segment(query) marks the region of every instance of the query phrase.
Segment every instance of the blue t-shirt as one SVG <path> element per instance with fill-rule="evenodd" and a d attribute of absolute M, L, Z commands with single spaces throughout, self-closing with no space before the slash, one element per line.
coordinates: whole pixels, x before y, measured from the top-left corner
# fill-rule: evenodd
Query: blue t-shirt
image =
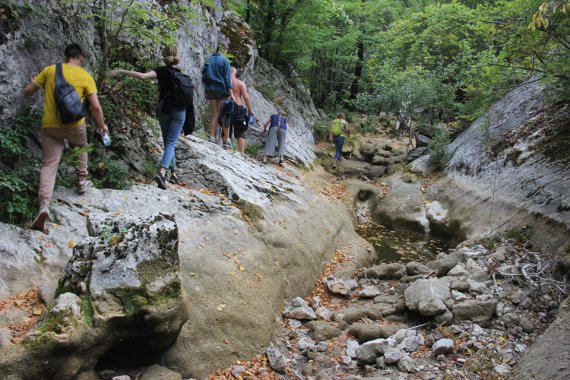
<path fill-rule="evenodd" d="M 273 127 L 277 126 L 278 114 L 273 114 L 272 116 L 271 114 L 271 119 L 270 128 Z M 280 128 L 286 130 L 287 128 L 286 122 L 286 118 L 282 116 L 280 118 Z"/>
<path fill-rule="evenodd" d="M 215 92 L 223 94 L 229 94 L 229 91 L 232 87 L 230 71 L 230 63 L 228 59 L 219 53 L 215 53 L 210 56 L 208 64 L 204 67 L 202 80 L 205 84 L 205 92 Z"/>

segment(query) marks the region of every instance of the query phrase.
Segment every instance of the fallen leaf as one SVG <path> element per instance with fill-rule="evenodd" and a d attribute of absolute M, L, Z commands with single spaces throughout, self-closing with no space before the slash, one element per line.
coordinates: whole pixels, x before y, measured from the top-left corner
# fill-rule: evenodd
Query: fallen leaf
<path fill-rule="evenodd" d="M 76 242 L 74 240 L 70 240 L 68 243 L 68 247 L 71 249 L 75 248 L 76 246 Z"/>

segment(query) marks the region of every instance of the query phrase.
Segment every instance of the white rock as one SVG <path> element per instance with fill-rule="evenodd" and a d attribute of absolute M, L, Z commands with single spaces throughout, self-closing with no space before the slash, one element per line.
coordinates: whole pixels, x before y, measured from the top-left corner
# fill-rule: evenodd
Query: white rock
<path fill-rule="evenodd" d="M 433 355 L 436 356 L 449 353 L 454 347 L 454 343 L 452 339 L 443 338 L 434 343 L 432 347 Z"/>
<path fill-rule="evenodd" d="M 81 312 L 80 303 L 81 305 L 81 300 L 76 294 L 70 293 L 64 293 L 59 295 L 54 306 L 51 311 L 56 313 L 70 311 L 73 316 L 79 316 Z"/>
<path fill-rule="evenodd" d="M 284 317 L 302 320 L 309 320 L 318 319 L 313 309 L 309 307 L 305 301 L 300 297 L 296 297 L 287 307 L 283 313 Z"/>
<path fill-rule="evenodd" d="M 399 349 L 395 348 L 388 348 L 384 353 L 384 359 L 386 364 L 391 364 L 395 363 L 401 359 L 402 353 Z"/>
<path fill-rule="evenodd" d="M 446 274 L 449 276 L 456 277 L 467 276 L 470 274 L 469 273 L 466 269 L 463 264 L 459 263 L 454 267 Z"/>
<path fill-rule="evenodd" d="M 303 337 L 299 339 L 296 346 L 300 351 L 304 351 L 315 347 L 315 343 L 311 338 L 307 337 Z"/>
<path fill-rule="evenodd" d="M 362 288 L 362 290 L 358 293 L 359 297 L 366 298 L 373 298 L 382 293 L 381 292 L 376 286 L 368 285 L 367 285 Z"/>
<path fill-rule="evenodd" d="M 358 341 L 352 339 L 348 339 L 346 342 L 346 355 L 352 358 L 356 358 L 356 351 L 359 346 L 359 345 Z"/>
<path fill-rule="evenodd" d="M 506 365 L 502 364 L 498 365 L 496 365 L 495 368 L 494 368 L 497 373 L 501 375 L 505 375 L 509 373 L 510 372 L 510 368 Z"/>

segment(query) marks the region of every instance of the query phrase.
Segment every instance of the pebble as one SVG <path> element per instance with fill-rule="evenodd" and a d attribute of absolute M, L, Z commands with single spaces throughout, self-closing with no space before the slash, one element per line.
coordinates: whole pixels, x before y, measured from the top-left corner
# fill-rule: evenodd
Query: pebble
<path fill-rule="evenodd" d="M 446 354 L 450 352 L 454 348 L 454 344 L 453 340 L 445 338 L 439 340 L 433 344 L 432 348 L 434 357 L 435 356 L 437 356 L 441 354 Z"/>
<path fill-rule="evenodd" d="M 508 366 L 501 364 L 500 365 L 496 365 L 494 368 L 497 373 L 501 375 L 505 375 L 509 373 L 510 372 L 510 368 Z"/>

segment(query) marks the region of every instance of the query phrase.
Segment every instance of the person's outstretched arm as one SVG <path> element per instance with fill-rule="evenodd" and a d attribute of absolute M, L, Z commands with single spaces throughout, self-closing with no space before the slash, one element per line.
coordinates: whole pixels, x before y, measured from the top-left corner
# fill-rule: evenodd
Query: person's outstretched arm
<path fill-rule="evenodd" d="M 135 79 L 144 80 L 156 79 L 157 75 L 155 71 L 151 71 L 147 72 L 144 73 L 130 70 L 119 69 L 115 69 L 110 71 L 106 74 L 110 77 L 114 77 L 119 75 L 123 75 L 135 78 Z"/>

